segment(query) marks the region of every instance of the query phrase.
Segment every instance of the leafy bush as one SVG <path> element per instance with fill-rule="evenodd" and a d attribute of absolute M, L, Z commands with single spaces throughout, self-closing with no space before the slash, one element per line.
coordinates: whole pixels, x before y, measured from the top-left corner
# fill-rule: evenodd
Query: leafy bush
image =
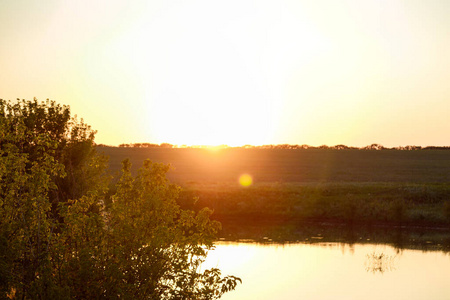
<path fill-rule="evenodd" d="M 220 270 L 214 268 L 200 273 L 199 268 L 209 250 L 213 248 L 213 241 L 220 224 L 209 219 L 211 211 L 206 208 L 197 213 L 182 209 L 175 203 L 180 188 L 169 183 L 165 176 L 169 166 L 146 161 L 136 177 L 131 176 L 129 162 L 124 160 L 121 178 L 115 188 L 110 205 L 104 206 L 109 177 L 105 176 L 106 159 L 95 152 L 94 133 L 87 125 L 70 117 L 69 108 L 52 102 L 25 101 L 14 103 L 0 100 L 0 294 L 2 298 L 85 299 L 97 298 L 110 299 L 120 298 L 131 299 L 214 299 L 235 288 L 240 279 L 233 276 L 221 277 Z"/>

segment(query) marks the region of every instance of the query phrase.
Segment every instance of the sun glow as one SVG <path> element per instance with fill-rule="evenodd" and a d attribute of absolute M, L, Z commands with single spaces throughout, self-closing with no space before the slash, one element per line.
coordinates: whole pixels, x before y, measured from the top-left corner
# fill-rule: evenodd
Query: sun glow
<path fill-rule="evenodd" d="M 6 47 L 0 47 L 0 62 L 3 72 L 0 79 L 1 99 L 29 98 L 51 99 L 70 106 L 72 111 L 97 130 L 96 142 L 113 145 L 141 142 L 198 145 L 292 144 L 365 146 L 376 142 L 386 146 L 411 145 L 444 145 L 448 143 L 445 133 L 450 130 L 448 119 L 450 90 L 447 85 L 450 74 L 449 2 L 440 0 L 432 1 L 318 1 L 296 0 L 225 1 L 103 0 L 95 1 L 80 0 L 76 1 L 47 1 L 45 5 L 32 1 L 12 1 L 0 10 L 0 34 Z"/>
<path fill-rule="evenodd" d="M 153 142 L 192 145 L 218 145 L 241 146 L 246 144 L 259 145 L 273 143 L 279 129 L 279 123 L 285 104 L 287 76 L 297 67 L 322 53 L 325 45 L 322 36 L 311 27 L 307 29 L 299 19 L 286 8 L 269 4 L 254 7 L 248 3 L 242 3 L 241 10 L 235 10 L 232 6 L 202 1 L 197 4 L 181 5 L 162 11 L 150 21 L 141 21 L 138 29 L 134 28 L 114 41 L 107 49 L 117 57 L 125 58 L 126 62 L 116 61 L 120 65 L 133 66 L 135 76 L 140 79 L 146 97 L 144 101 L 148 120 L 147 126 L 152 131 L 149 137 Z M 280 10 L 278 16 L 272 13 L 273 9 Z M 301 38 L 293 40 L 294 35 Z M 154 40 L 162 42 L 155 44 Z"/>

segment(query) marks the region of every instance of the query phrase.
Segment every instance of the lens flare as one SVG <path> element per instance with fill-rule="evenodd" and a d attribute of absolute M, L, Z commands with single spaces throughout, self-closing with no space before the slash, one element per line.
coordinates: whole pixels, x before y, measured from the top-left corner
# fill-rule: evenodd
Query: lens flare
<path fill-rule="evenodd" d="M 241 186 L 247 187 L 251 185 L 253 180 L 251 176 L 248 174 L 242 174 L 239 179 L 239 182 Z"/>

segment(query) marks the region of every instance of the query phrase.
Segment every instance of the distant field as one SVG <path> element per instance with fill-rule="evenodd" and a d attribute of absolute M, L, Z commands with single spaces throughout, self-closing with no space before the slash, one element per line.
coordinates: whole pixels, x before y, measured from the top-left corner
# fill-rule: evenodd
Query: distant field
<path fill-rule="evenodd" d="M 141 166 L 144 159 L 150 159 L 154 162 L 170 163 L 174 168 L 167 176 L 179 185 L 220 183 L 235 184 L 242 173 L 249 173 L 253 178 L 255 183 L 269 183 L 278 182 L 282 183 L 373 182 L 432 183 L 450 183 L 450 151 L 442 150 L 424 150 L 410 151 L 388 150 L 338 150 L 316 149 L 244 149 L 232 148 L 215 151 L 203 149 L 127 148 L 99 147 L 99 151 L 110 157 L 110 169 L 114 172 L 120 170 L 122 160 L 126 158 L 130 159 L 135 169 Z"/>
<path fill-rule="evenodd" d="M 381 150 L 280 149 L 225 149 L 214 151 L 205 149 L 125 148 L 99 147 L 99 150 L 110 157 L 110 168 L 113 173 L 119 171 L 123 159 L 130 158 L 135 170 L 142 165 L 143 160 L 148 158 L 154 162 L 170 163 L 174 168 L 168 175 L 169 179 L 183 187 L 179 202 L 183 207 L 196 210 L 206 206 L 214 210 L 214 218 L 221 220 L 254 220 L 258 221 L 277 220 L 317 220 L 335 223 L 392 224 L 407 224 L 411 226 L 450 226 L 450 150 L 419 150 L 415 151 Z M 238 179 L 242 173 L 248 173 L 254 178 L 254 184 L 247 188 L 239 186 Z M 198 197 L 196 202 L 191 200 Z"/>

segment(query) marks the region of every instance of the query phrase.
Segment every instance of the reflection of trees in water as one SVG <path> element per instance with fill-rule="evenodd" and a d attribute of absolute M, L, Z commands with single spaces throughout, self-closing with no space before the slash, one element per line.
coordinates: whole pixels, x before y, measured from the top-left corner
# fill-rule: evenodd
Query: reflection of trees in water
<path fill-rule="evenodd" d="M 256 242 L 263 243 L 329 243 L 344 243 L 350 245 L 351 248 L 353 244 L 387 244 L 393 246 L 399 254 L 405 249 L 413 249 L 425 251 L 441 251 L 445 253 L 450 253 L 450 231 L 446 230 L 434 230 L 427 228 L 411 228 L 411 229 L 388 227 L 382 227 L 340 224 L 327 223 L 301 222 L 284 222 L 275 223 L 246 220 L 222 220 L 222 230 L 219 236 L 224 240 L 229 240 L 233 241 L 250 239 Z"/>
<path fill-rule="evenodd" d="M 373 252 L 366 255 L 367 258 L 365 264 L 366 271 L 374 274 L 378 273 L 382 274 L 386 272 L 396 270 L 395 265 L 395 256 L 388 255 L 384 253 L 379 253 Z"/>

